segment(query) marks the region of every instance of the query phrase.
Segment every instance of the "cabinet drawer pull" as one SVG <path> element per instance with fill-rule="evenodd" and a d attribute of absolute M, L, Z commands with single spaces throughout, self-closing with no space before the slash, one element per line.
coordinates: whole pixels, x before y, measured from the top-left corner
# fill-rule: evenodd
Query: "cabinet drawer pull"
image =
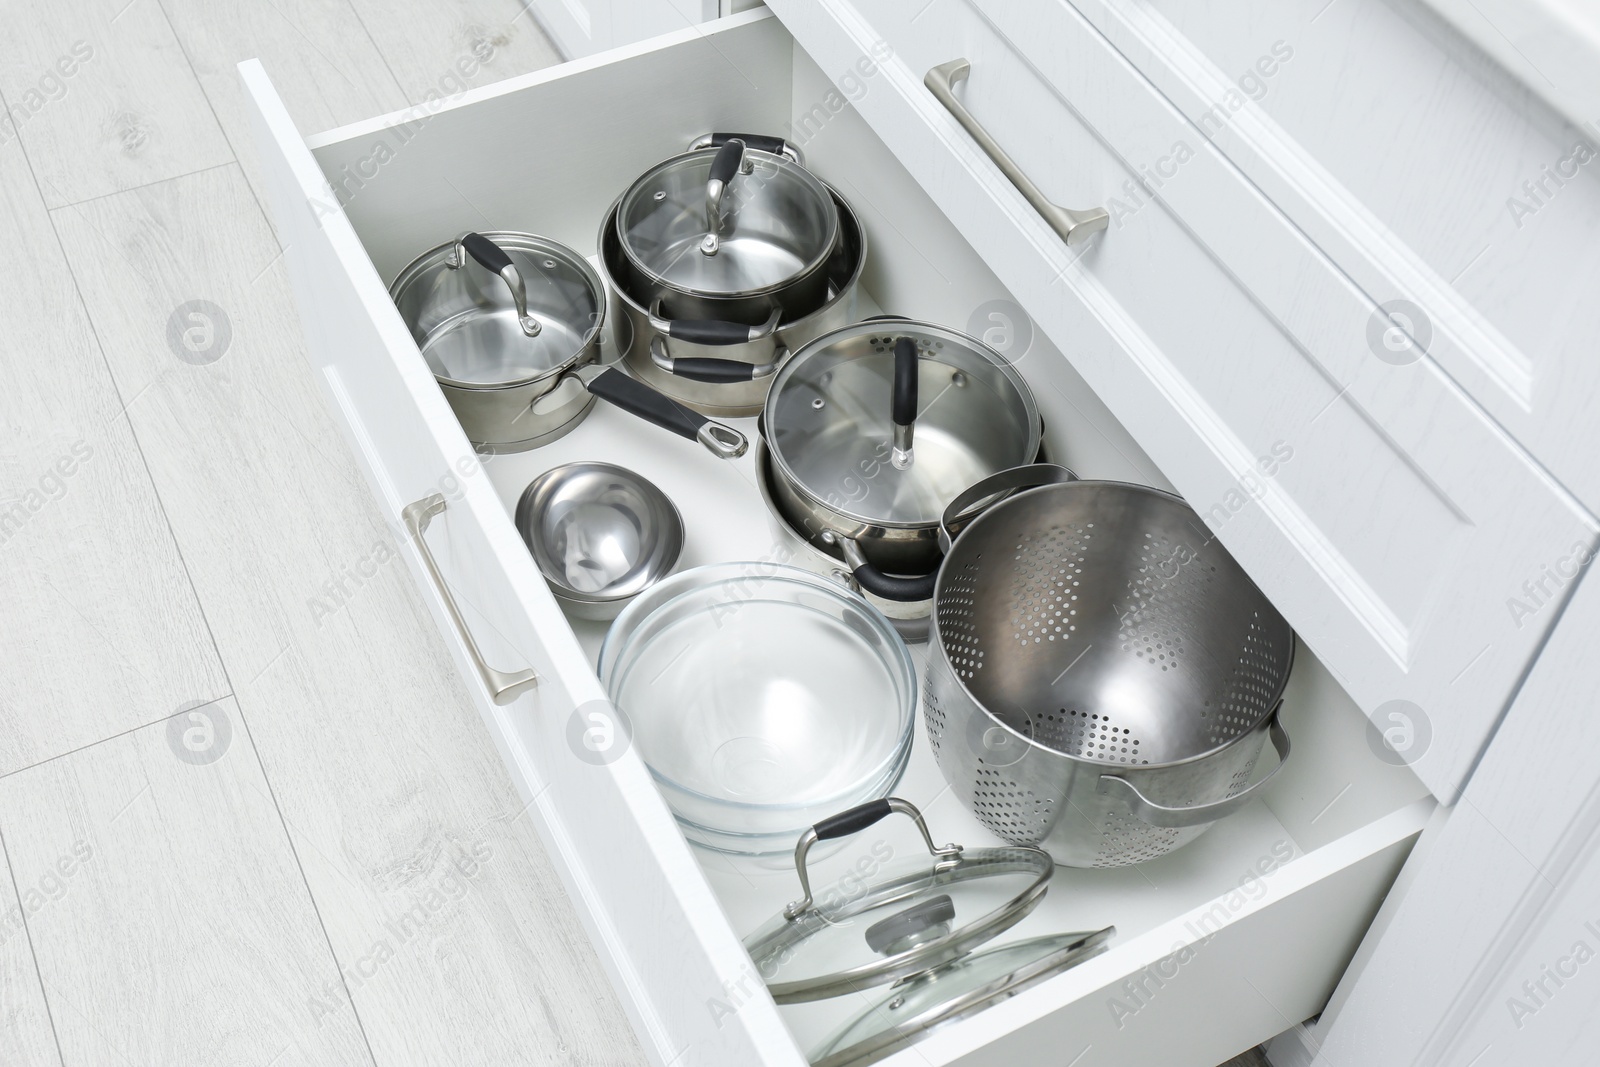
<path fill-rule="evenodd" d="M 925 78 L 925 85 L 972 137 L 1001 171 L 1069 246 L 1079 244 L 1108 227 L 1109 217 L 1105 208 L 1078 210 L 1061 207 L 1048 200 L 954 93 L 954 86 L 968 77 L 971 67 L 970 61 L 957 59 L 931 68 Z"/>
<path fill-rule="evenodd" d="M 423 536 L 433 517 L 445 510 L 448 503 L 443 495 L 434 493 L 403 508 L 402 518 L 406 528 L 416 546 L 425 568 L 443 603 L 446 611 L 482 682 L 496 705 L 506 705 L 539 684 L 539 676 L 532 668 L 508 673 L 494 669 L 487 665 Z"/>

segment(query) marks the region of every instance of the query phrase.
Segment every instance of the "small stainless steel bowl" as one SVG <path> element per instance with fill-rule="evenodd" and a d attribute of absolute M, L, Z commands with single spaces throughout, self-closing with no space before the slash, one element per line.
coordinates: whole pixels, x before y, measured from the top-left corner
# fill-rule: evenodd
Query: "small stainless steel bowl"
<path fill-rule="evenodd" d="M 576 462 L 553 468 L 532 481 L 519 499 L 515 517 L 517 528 L 558 601 L 576 618 L 610 620 L 632 599 L 672 572 L 683 545 L 683 519 L 674 504 L 656 485 L 628 469 L 600 462 Z"/>

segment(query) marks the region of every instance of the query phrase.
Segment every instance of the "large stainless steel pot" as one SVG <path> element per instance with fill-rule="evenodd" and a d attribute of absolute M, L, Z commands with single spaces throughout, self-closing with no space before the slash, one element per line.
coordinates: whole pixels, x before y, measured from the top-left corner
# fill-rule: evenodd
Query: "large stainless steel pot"
<path fill-rule="evenodd" d="M 1035 399 L 1023 378 L 1001 355 L 977 339 L 940 326 L 908 319 L 881 318 L 830 331 L 801 348 L 776 373 L 762 415 L 762 434 L 770 454 L 772 492 L 782 517 L 816 546 L 845 561 L 862 588 L 891 601 L 920 601 L 931 597 L 941 554 L 938 538 L 940 519 L 948 503 L 973 483 L 993 473 L 1033 461 L 1040 449 L 1041 422 Z"/>
<path fill-rule="evenodd" d="M 965 524 L 939 570 L 923 697 L 924 723 L 941 772 L 964 803 L 988 828 L 1007 841 L 1044 847 L 1060 864 L 1111 868 L 1150 860 L 1182 846 L 1259 796 L 1268 779 L 1248 784 L 1265 743 L 1270 738 L 1283 764 L 1290 744 L 1277 716 L 1293 660 L 1294 636 L 1287 623 L 1182 499 L 1152 488 L 1107 481 L 1081 481 L 1063 467 L 1035 465 L 983 479 L 950 503 L 947 520 L 1002 492 L 1015 492 Z"/>
<path fill-rule="evenodd" d="M 600 271 L 607 285 L 612 344 L 633 375 L 677 401 L 715 417 L 748 417 L 760 412 L 773 374 L 786 355 L 819 335 L 856 321 L 861 276 L 867 259 L 867 235 L 847 202 L 830 189 L 839 219 L 839 238 L 827 264 L 828 291 L 824 303 L 808 314 L 780 323 L 773 314 L 760 325 L 666 318 L 662 303 L 635 298 L 627 283 L 628 272 L 615 224 L 616 204 L 606 216 L 599 233 Z"/>
<path fill-rule="evenodd" d="M 831 192 L 791 156 L 751 146 L 742 136 L 726 136 L 720 146 L 689 151 L 657 164 L 635 181 L 617 203 L 615 224 L 628 274 L 623 284 L 647 307 L 660 298 L 667 318 L 761 324 L 777 313 L 779 322 L 801 317 L 821 306 L 827 295 L 827 264 L 837 242 L 838 218 Z"/>
<path fill-rule="evenodd" d="M 748 443 L 740 432 L 709 420 L 619 372 L 598 365 L 605 311 L 603 284 L 585 259 L 566 247 L 542 237 L 510 231 L 467 234 L 425 252 L 404 269 L 389 288 L 392 299 L 472 444 L 485 453 L 517 452 L 539 446 L 570 432 L 600 397 L 679 435 L 698 440 L 725 459 L 743 454 Z"/>

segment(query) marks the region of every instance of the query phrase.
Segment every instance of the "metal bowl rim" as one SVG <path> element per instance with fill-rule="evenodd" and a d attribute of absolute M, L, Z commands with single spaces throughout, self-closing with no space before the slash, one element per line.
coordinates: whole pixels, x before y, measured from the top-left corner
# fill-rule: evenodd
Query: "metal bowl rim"
<path fill-rule="evenodd" d="M 532 479 L 520 495 L 515 513 L 515 524 L 536 565 L 556 598 L 580 605 L 601 606 L 632 600 L 670 577 L 682 553 L 685 531 L 682 515 L 676 504 L 653 482 L 628 468 L 602 461 L 578 460 L 552 467 Z M 532 503 L 541 488 L 568 478 L 581 469 L 604 471 L 632 484 L 643 496 L 666 507 L 660 512 L 671 520 L 663 525 L 663 530 L 675 533 L 676 548 L 664 563 L 664 571 L 642 588 L 629 593 L 600 596 L 583 593 L 552 577 L 541 568 L 531 546 L 529 530 L 537 525 Z"/>

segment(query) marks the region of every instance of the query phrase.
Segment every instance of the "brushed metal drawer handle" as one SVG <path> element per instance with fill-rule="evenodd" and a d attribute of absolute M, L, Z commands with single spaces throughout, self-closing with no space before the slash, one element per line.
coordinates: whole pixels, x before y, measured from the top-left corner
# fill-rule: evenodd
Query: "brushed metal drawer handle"
<path fill-rule="evenodd" d="M 1077 210 L 1062 207 L 1049 201 L 954 93 L 954 86 L 968 78 L 972 65 L 966 59 L 957 59 L 931 68 L 925 77 L 925 85 L 972 137 L 1001 171 L 1069 246 L 1080 244 L 1094 234 L 1107 229 L 1110 217 L 1104 208 Z"/>
<path fill-rule="evenodd" d="M 443 494 L 434 493 L 407 506 L 402 511 L 403 522 L 418 550 L 420 557 L 453 625 L 493 702 L 497 705 L 506 705 L 539 684 L 539 675 L 531 669 L 507 673 L 488 666 L 479 650 L 426 542 L 424 535 L 433 517 L 443 512 L 448 504 Z"/>

